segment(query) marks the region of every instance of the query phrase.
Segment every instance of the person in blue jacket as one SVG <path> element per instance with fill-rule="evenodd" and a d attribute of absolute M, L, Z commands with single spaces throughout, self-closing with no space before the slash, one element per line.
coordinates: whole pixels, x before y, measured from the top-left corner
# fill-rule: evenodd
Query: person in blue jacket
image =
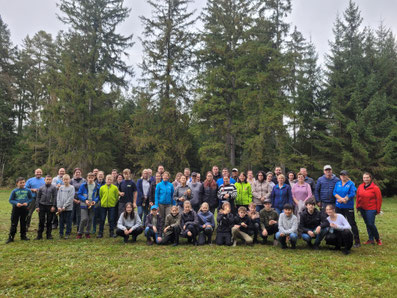
<path fill-rule="evenodd" d="M 317 181 L 315 189 L 315 197 L 317 204 L 324 213 L 326 206 L 330 204 L 335 206 L 336 200 L 333 192 L 335 185 L 340 179 L 335 176 L 332 171 L 332 167 L 329 165 L 324 165 L 324 175 L 320 177 Z"/>
<path fill-rule="evenodd" d="M 354 183 L 349 178 L 348 173 L 345 169 L 340 172 L 340 178 L 341 180 L 337 182 L 333 191 L 333 195 L 335 196 L 336 200 L 336 212 L 342 214 L 348 221 L 351 226 L 355 242 L 354 247 L 361 247 L 358 228 L 355 220 L 354 209 L 354 198 L 356 194 L 357 189 Z"/>
<path fill-rule="evenodd" d="M 289 185 L 285 184 L 285 176 L 282 174 L 277 175 L 278 184 L 274 186 L 271 194 L 270 197 L 272 204 L 272 206 L 279 215 L 283 212 L 283 208 L 285 204 L 289 204 L 293 206 L 293 202 L 291 189 Z"/>
<path fill-rule="evenodd" d="M 171 207 L 176 204 L 175 200 L 173 199 L 174 189 L 173 184 L 169 182 L 170 175 L 169 172 L 165 171 L 162 175 L 162 177 L 163 181 L 157 184 L 155 192 L 155 205 L 159 206 L 159 211 L 162 222 L 162 226 L 164 227 L 165 221 L 166 216 L 171 213 Z"/>
<path fill-rule="evenodd" d="M 45 179 L 42 177 L 43 171 L 39 168 L 34 171 L 35 176 L 27 180 L 25 186 L 27 189 L 31 190 L 33 199 L 31 203 L 29 204 L 28 209 L 28 214 L 26 219 L 26 223 L 27 229 L 29 229 L 33 213 L 36 208 L 36 197 L 39 189 L 44 185 L 45 185 Z"/>
<path fill-rule="evenodd" d="M 21 240 L 29 240 L 26 235 L 26 218 L 28 214 L 28 205 L 33 201 L 33 196 L 31 190 L 25 188 L 25 179 L 22 177 L 20 177 L 16 180 L 17 188 L 12 191 L 9 199 L 9 203 L 12 204 L 11 223 L 9 237 L 5 244 L 7 244 L 14 241 L 14 237 L 17 231 L 18 222 L 20 221 L 20 230 Z"/>
<path fill-rule="evenodd" d="M 236 180 L 231 177 L 230 176 L 229 170 L 226 168 L 225 167 L 222 171 L 222 175 L 221 178 L 219 178 L 216 182 L 218 186 L 218 189 L 224 182 L 223 178 L 225 175 L 229 176 L 230 180 L 230 184 L 235 184 L 236 182 Z"/>

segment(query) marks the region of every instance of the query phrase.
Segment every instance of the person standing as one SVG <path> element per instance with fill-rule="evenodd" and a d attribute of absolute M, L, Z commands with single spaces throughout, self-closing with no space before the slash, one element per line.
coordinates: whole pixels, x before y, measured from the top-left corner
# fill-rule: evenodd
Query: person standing
<path fill-rule="evenodd" d="M 235 201 L 237 209 L 242 206 L 248 209 L 249 204 L 252 202 L 252 191 L 250 183 L 247 182 L 247 175 L 243 172 L 241 172 L 238 178 L 238 182 L 236 183 L 235 184 L 237 191 L 237 196 Z"/>
<path fill-rule="evenodd" d="M 220 172 L 219 171 L 219 167 L 215 165 L 212 168 L 212 172 L 213 178 L 215 182 L 219 179 L 223 177 L 222 176 Z"/>
<path fill-rule="evenodd" d="M 380 238 L 379 233 L 375 224 L 376 215 L 380 214 L 381 210 L 382 202 L 382 196 L 381 192 L 379 188 L 373 181 L 372 175 L 367 172 L 363 174 L 363 183 L 359 186 L 357 191 L 356 208 L 360 212 L 365 223 L 366 224 L 369 240 L 363 244 L 375 244 L 375 240 L 378 245 L 382 245 L 382 242 Z"/>
<path fill-rule="evenodd" d="M 304 181 L 310 185 L 312 192 L 313 194 L 315 190 L 315 184 L 314 179 L 313 179 L 308 176 L 307 169 L 305 168 L 300 168 L 300 171 L 298 171 L 304 175 Z"/>
<path fill-rule="evenodd" d="M 218 199 L 217 195 L 218 187 L 214 179 L 214 177 L 211 171 L 207 171 L 206 179 L 203 183 L 203 202 L 204 202 L 208 203 L 210 212 L 215 215 L 215 210 L 218 206 Z"/>
<path fill-rule="evenodd" d="M 115 227 L 114 224 L 115 221 L 114 218 L 117 214 L 116 207 L 115 207 L 119 197 L 119 192 L 117 187 L 112 183 L 113 179 L 112 175 L 106 175 L 106 184 L 101 187 L 99 191 L 99 196 L 101 204 L 100 210 L 101 218 L 99 229 L 99 232 L 97 238 L 103 238 L 104 227 L 107 216 L 108 219 L 109 227 L 109 237 L 115 237 L 114 230 Z"/>
<path fill-rule="evenodd" d="M 256 180 L 254 182 L 252 188 L 252 201 L 255 205 L 256 207 L 256 211 L 259 212 L 264 208 L 264 204 L 265 200 L 269 199 L 273 188 L 272 187 L 270 183 L 265 179 L 265 174 L 263 171 L 259 171 L 257 174 Z"/>
<path fill-rule="evenodd" d="M 75 190 L 74 186 L 70 185 L 70 176 L 66 173 L 63 177 L 64 186 L 63 184 L 59 189 L 57 195 L 57 206 L 60 219 L 59 222 L 59 231 L 60 239 L 68 239 L 71 233 L 72 222 L 72 218 L 73 202 L 75 195 Z M 66 232 L 64 238 L 64 227 L 66 224 Z"/>
<path fill-rule="evenodd" d="M 134 210 L 137 206 L 137 199 L 138 193 L 137 186 L 133 180 L 131 178 L 131 170 L 129 169 L 125 169 L 124 168 L 123 173 L 124 180 L 122 180 L 118 188 L 120 197 L 118 206 L 117 215 L 117 219 L 119 218 L 121 214 L 125 209 L 125 205 L 129 202 L 133 204 Z M 140 215 L 139 212 L 139 207 L 138 209 L 138 213 L 141 219 L 142 212 Z M 142 205 L 142 203 L 139 204 Z"/>
<path fill-rule="evenodd" d="M 81 185 L 85 182 L 86 182 L 84 178 L 82 178 L 82 172 L 80 168 L 75 168 L 73 172 L 73 178 L 70 183 L 75 189 L 75 196 L 73 202 L 72 220 L 73 224 L 77 226 L 77 231 L 79 230 L 79 226 L 81 217 L 81 214 L 80 201 L 78 197 L 78 192 L 80 188 Z"/>
<path fill-rule="evenodd" d="M 255 181 L 254 174 L 252 170 L 248 170 L 247 173 L 247 182 L 250 183 L 251 187 L 252 188 Z"/>
<path fill-rule="evenodd" d="M 57 191 L 56 187 L 52 183 L 52 177 L 48 174 L 45 179 L 45 185 L 39 188 L 37 193 L 36 204 L 36 211 L 39 215 L 39 224 L 38 229 L 37 236 L 35 240 L 42 240 L 42 235 L 44 231 L 44 227 L 46 226 L 46 233 L 47 239 L 53 239 L 52 234 L 52 220 L 54 215 L 56 211 L 57 203 Z"/>
<path fill-rule="evenodd" d="M 98 199 L 98 200 L 94 206 L 93 205 L 94 211 L 94 217 L 92 222 L 93 224 L 93 229 L 92 233 L 95 234 L 96 232 L 97 225 L 100 224 L 101 218 L 100 208 L 101 204 L 100 199 Z M 102 171 L 98 171 L 95 182 L 97 186 L 98 190 L 98 198 L 99 196 L 99 190 L 104 184 L 105 186 L 105 179 L 104 172 Z"/>
<path fill-rule="evenodd" d="M 163 181 L 158 184 L 157 184 L 155 192 L 155 203 L 159 208 L 160 217 L 161 217 L 162 221 L 162 225 L 164 228 L 165 220 L 165 219 L 170 212 L 173 205 L 175 205 L 175 202 L 173 198 L 174 189 L 172 183 L 169 182 L 170 175 L 167 171 L 163 173 L 162 177 Z"/>
<path fill-rule="evenodd" d="M 316 185 L 315 190 L 315 197 L 317 204 L 321 209 L 324 212 L 327 205 L 331 204 L 335 206 L 336 199 L 333 193 L 334 188 L 336 184 L 340 179 L 335 176 L 332 171 L 332 167 L 329 165 L 324 165 L 324 175 L 319 178 Z"/>
<path fill-rule="evenodd" d="M 147 168 L 142 171 L 142 178 L 138 179 L 136 187 L 137 187 L 137 198 L 136 203 L 138 211 L 138 214 L 143 221 L 144 223 L 146 219 L 146 217 L 149 213 L 150 205 L 150 192 L 151 184 Z"/>
<path fill-rule="evenodd" d="M 197 181 L 197 173 L 193 172 L 191 176 L 191 181 L 188 185 L 191 190 L 191 195 L 190 199 L 191 205 L 193 210 L 197 213 L 200 208 L 202 202 L 203 192 L 203 186 L 201 182 Z"/>
<path fill-rule="evenodd" d="M 272 206 L 279 215 L 282 213 L 285 208 L 283 207 L 287 204 L 292 206 L 293 202 L 291 189 L 289 185 L 285 184 L 285 177 L 283 174 L 279 174 L 277 178 L 278 180 L 278 184 L 274 187 L 270 196 L 270 198 L 272 202 Z"/>
<path fill-rule="evenodd" d="M 295 213 L 297 216 L 299 222 L 300 217 L 300 214 L 303 210 L 305 206 L 305 202 L 313 196 L 310 185 L 304 181 L 304 177 L 302 173 L 298 173 L 298 181 L 292 188 L 292 195 L 295 206 Z"/>
<path fill-rule="evenodd" d="M 219 188 L 224 182 L 224 177 L 227 176 L 229 177 L 229 183 L 231 184 L 235 184 L 236 182 L 236 180 L 232 178 L 230 178 L 229 170 L 226 168 L 225 167 L 222 171 L 222 178 L 219 178 L 216 182 Z"/>
<path fill-rule="evenodd" d="M 234 216 L 237 214 L 237 210 L 235 207 L 235 200 L 237 196 L 237 190 L 235 185 L 230 183 L 230 179 L 228 175 L 225 175 L 223 179 L 223 183 L 219 188 L 218 190 L 219 210 L 223 205 L 226 202 L 230 204 L 230 210 Z"/>
<path fill-rule="evenodd" d="M 63 184 L 64 186 L 63 177 L 65 174 L 66 173 L 65 168 L 61 168 L 58 170 L 58 174 L 57 176 L 53 178 L 52 184 L 59 190 L 59 189 Z M 56 214 L 54 214 L 53 218 L 52 229 L 56 229 L 58 226 L 58 215 Z"/>
<path fill-rule="evenodd" d="M 280 166 L 276 166 L 278 167 L 275 167 L 274 171 L 274 175 L 272 179 L 272 181 L 276 186 L 278 183 L 278 176 L 282 174 L 283 176 L 283 172 L 281 167 Z M 285 179 L 284 183 L 288 185 L 289 185 L 289 180 L 287 179 Z"/>
<path fill-rule="evenodd" d="M 42 176 L 42 170 L 39 168 L 35 170 L 35 177 L 29 178 L 26 183 L 25 187 L 31 191 L 33 197 L 32 201 L 28 207 L 28 214 L 26 220 L 27 230 L 29 229 L 33 212 L 36 208 L 36 199 L 38 191 L 44 184 L 45 186 L 45 180 Z"/>
<path fill-rule="evenodd" d="M 341 180 L 336 183 L 333 193 L 336 199 L 336 212 L 342 214 L 348 221 L 351 227 L 353 233 L 355 245 L 353 246 L 357 248 L 361 246 L 360 241 L 358 228 L 355 220 L 354 209 L 354 198 L 356 194 L 356 188 L 354 183 L 349 178 L 347 171 L 344 170 L 340 172 L 340 178 Z"/>

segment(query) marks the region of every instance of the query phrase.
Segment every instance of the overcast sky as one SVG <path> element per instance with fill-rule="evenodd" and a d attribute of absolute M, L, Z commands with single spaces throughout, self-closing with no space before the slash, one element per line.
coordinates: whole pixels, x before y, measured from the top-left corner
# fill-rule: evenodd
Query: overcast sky
<path fill-rule="evenodd" d="M 60 0 L 0 0 L 0 14 L 10 30 L 13 43 L 19 45 L 27 35 L 32 36 L 41 29 L 55 36 L 59 30 L 68 29 L 57 19 L 56 15 L 59 11 L 55 4 Z M 324 55 L 329 49 L 328 41 L 333 39 L 332 30 L 338 11 L 341 15 L 348 5 L 348 0 L 292 0 L 292 13 L 289 20 L 292 26 L 297 26 L 298 30 L 302 32 L 307 39 L 311 38 L 316 47 L 320 57 L 321 62 Z M 373 28 L 378 27 L 381 21 L 395 33 L 397 33 L 397 20 L 396 16 L 397 6 L 397 1 L 393 0 L 355 0 L 360 8 L 364 26 L 369 26 Z M 131 14 L 127 21 L 120 27 L 120 31 L 126 35 L 134 34 L 134 40 L 135 44 L 130 51 L 130 56 L 127 63 L 133 66 L 135 70 L 142 57 L 141 52 L 141 46 L 138 38 L 142 31 L 142 26 L 138 17 L 142 15 L 149 16 L 151 11 L 149 6 L 145 0 L 125 0 L 125 5 L 132 9 Z M 205 5 L 206 0 L 195 0 L 191 7 L 197 9 L 198 14 Z"/>

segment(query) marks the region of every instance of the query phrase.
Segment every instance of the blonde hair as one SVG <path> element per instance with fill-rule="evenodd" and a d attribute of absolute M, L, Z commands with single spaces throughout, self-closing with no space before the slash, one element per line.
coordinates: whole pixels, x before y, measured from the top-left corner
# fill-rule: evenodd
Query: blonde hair
<path fill-rule="evenodd" d="M 200 208 L 200 212 L 202 210 L 203 206 L 207 206 L 208 210 L 209 208 L 209 204 L 207 202 L 203 202 Z"/>
<path fill-rule="evenodd" d="M 109 175 L 106 175 L 105 179 L 106 181 L 109 177 L 113 182 L 113 178 L 112 175 L 108 174 Z"/>
<path fill-rule="evenodd" d="M 67 178 L 70 179 L 70 176 L 68 174 L 64 174 L 62 178 L 63 179 Z"/>
<path fill-rule="evenodd" d="M 283 174 L 279 174 L 277 177 L 277 179 L 280 177 L 284 179 L 284 182 L 286 178 L 285 177 Z"/>
<path fill-rule="evenodd" d="M 189 201 L 184 201 L 183 206 L 188 205 L 191 207 L 191 202 Z"/>
<path fill-rule="evenodd" d="M 127 168 L 125 169 L 124 169 L 122 173 L 125 174 L 131 174 L 131 170 Z"/>

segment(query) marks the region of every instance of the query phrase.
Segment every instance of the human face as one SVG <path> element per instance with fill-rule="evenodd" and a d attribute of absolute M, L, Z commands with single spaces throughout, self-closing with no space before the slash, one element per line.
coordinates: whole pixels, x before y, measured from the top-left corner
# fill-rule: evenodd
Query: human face
<path fill-rule="evenodd" d="M 207 181 L 211 182 L 213 179 L 213 174 L 212 173 L 208 173 L 206 177 Z"/>
<path fill-rule="evenodd" d="M 88 184 L 93 184 L 94 182 L 95 176 L 87 176 L 87 180 Z"/>
<path fill-rule="evenodd" d="M 302 175 L 298 175 L 298 182 L 302 183 L 303 181 L 304 183 L 304 176 Z"/>
<path fill-rule="evenodd" d="M 285 180 L 284 177 L 280 176 L 278 177 L 277 178 L 278 183 L 282 185 L 282 183 L 283 185 Z"/>
<path fill-rule="evenodd" d="M 197 175 L 191 177 L 192 181 L 193 182 L 197 182 Z"/>
<path fill-rule="evenodd" d="M 245 177 L 243 173 L 242 172 L 239 176 L 239 180 L 241 181 L 245 181 Z"/>
<path fill-rule="evenodd" d="M 109 187 L 110 183 L 111 185 L 113 181 L 112 176 L 107 176 L 106 179 L 106 183 Z"/>
<path fill-rule="evenodd" d="M 333 216 L 335 214 L 335 210 L 330 207 L 327 206 L 326 208 L 326 212 L 328 216 Z"/>
<path fill-rule="evenodd" d="M 258 179 L 261 183 L 264 179 L 264 177 L 262 173 L 258 173 Z"/>
<path fill-rule="evenodd" d="M 102 172 L 98 172 L 97 177 L 99 181 L 103 181 L 104 179 L 104 173 Z"/>
<path fill-rule="evenodd" d="M 154 178 L 156 178 L 156 182 L 160 182 L 161 180 L 161 174 L 160 173 L 156 173 L 156 177 Z"/>
<path fill-rule="evenodd" d="M 197 173 L 197 181 L 200 182 L 201 178 L 201 174 Z"/>
<path fill-rule="evenodd" d="M 290 209 L 284 209 L 284 211 L 285 215 L 289 217 L 290 216 L 292 215 L 292 210 Z"/>
<path fill-rule="evenodd" d="M 205 204 L 203 205 L 202 205 L 201 209 L 203 213 L 209 212 L 208 211 L 209 209 L 207 205 Z"/>
<path fill-rule="evenodd" d="M 168 181 L 169 179 L 169 175 L 167 174 L 163 174 L 162 179 L 163 177 L 163 181 Z"/>
<path fill-rule="evenodd" d="M 256 209 L 256 207 L 254 206 L 249 206 L 249 210 L 250 212 L 254 212 Z"/>
<path fill-rule="evenodd" d="M 270 174 L 269 175 L 268 174 L 266 178 L 268 182 L 271 182 L 273 178 L 273 176 L 274 175 Z"/>
<path fill-rule="evenodd" d="M 42 174 L 42 170 L 40 169 L 36 169 L 35 172 L 35 177 L 37 178 L 41 178 Z"/>
<path fill-rule="evenodd" d="M 315 206 L 312 204 L 307 204 L 306 207 L 309 213 L 312 214 L 314 212 Z"/>
<path fill-rule="evenodd" d="M 191 209 L 191 205 L 189 204 L 184 204 L 184 213 L 189 213 Z"/>
<path fill-rule="evenodd" d="M 217 166 L 213 166 L 212 171 L 213 175 L 218 175 L 219 171 L 219 168 Z"/>
<path fill-rule="evenodd" d="M 270 210 L 272 205 L 270 204 L 272 203 L 265 203 L 264 206 L 265 210 L 269 211 Z"/>
<path fill-rule="evenodd" d="M 363 177 L 363 182 L 367 185 L 371 183 L 371 178 L 368 174 L 364 174 Z"/>
<path fill-rule="evenodd" d="M 229 173 L 227 169 L 223 169 L 222 172 L 222 176 L 228 175 Z"/>
<path fill-rule="evenodd" d="M 305 178 L 307 175 L 307 169 L 305 168 L 301 168 L 300 171 L 304 176 Z"/>
<path fill-rule="evenodd" d="M 148 171 L 146 170 L 145 169 L 142 173 L 142 175 L 143 179 L 147 180 L 148 178 Z"/>
<path fill-rule="evenodd" d="M 165 171 L 163 166 L 159 166 L 158 168 L 158 172 L 161 173 L 163 173 Z"/>
<path fill-rule="evenodd" d="M 148 176 L 151 177 L 152 175 L 152 171 L 153 170 L 149 169 L 146 171 L 148 172 Z"/>
<path fill-rule="evenodd" d="M 113 179 L 116 179 L 118 174 L 117 171 L 112 171 L 111 176 L 112 174 Z"/>
<path fill-rule="evenodd" d="M 342 181 L 344 183 L 348 181 L 348 176 L 346 175 L 340 175 L 340 178 Z"/>
<path fill-rule="evenodd" d="M 223 176 L 224 184 L 225 185 L 229 185 L 230 183 L 230 178 L 226 176 L 224 178 Z"/>
<path fill-rule="evenodd" d="M 151 209 L 151 214 L 154 216 L 156 216 L 158 211 L 156 210 L 158 209 Z"/>
<path fill-rule="evenodd" d="M 95 176 L 96 177 L 98 175 L 99 169 L 95 169 L 94 168 L 93 173 Z"/>
<path fill-rule="evenodd" d="M 122 175 L 118 175 L 117 178 L 117 182 L 120 184 L 123 180 L 123 176 Z M 128 179 L 126 178 L 126 180 L 130 180 Z"/>
<path fill-rule="evenodd" d="M 127 210 L 125 211 L 129 214 L 132 213 L 133 208 L 132 207 L 131 205 L 127 205 L 125 210 Z"/>
<path fill-rule="evenodd" d="M 241 210 L 237 212 L 239 213 L 238 214 L 240 218 L 244 218 L 246 214 L 246 212 Z"/>
<path fill-rule="evenodd" d="M 181 176 L 180 181 L 180 182 L 184 187 L 186 184 L 186 177 L 185 176 Z"/>
<path fill-rule="evenodd" d="M 63 177 L 63 174 L 64 176 L 66 172 L 64 168 L 60 168 L 58 172 L 58 175 L 61 177 Z"/>
<path fill-rule="evenodd" d="M 277 176 L 282 173 L 282 171 L 280 167 L 276 167 L 275 169 L 275 173 Z"/>
<path fill-rule="evenodd" d="M 293 173 L 289 173 L 288 176 L 288 177 L 290 181 L 294 180 L 294 174 Z"/>
<path fill-rule="evenodd" d="M 187 177 L 189 177 L 191 172 L 190 173 L 190 169 L 186 169 L 188 168 L 184 169 L 184 175 Z"/>
<path fill-rule="evenodd" d="M 17 187 L 21 189 L 25 187 L 25 180 L 22 180 L 17 183 Z"/>
<path fill-rule="evenodd" d="M 248 179 L 251 180 L 253 179 L 253 172 L 252 171 L 248 171 L 247 174 Z"/>
<path fill-rule="evenodd" d="M 178 207 L 172 207 L 171 212 L 172 215 L 175 216 L 179 213 Z"/>
<path fill-rule="evenodd" d="M 62 179 L 64 183 L 65 186 L 68 186 L 70 183 L 70 178 L 68 177 L 63 177 L 63 179 Z"/>
<path fill-rule="evenodd" d="M 324 173 L 327 178 L 331 178 L 332 176 L 332 169 L 326 169 L 325 171 L 324 169 Z"/>
<path fill-rule="evenodd" d="M 46 185 L 50 185 L 52 182 L 52 177 L 46 177 L 45 179 L 45 183 Z"/>
<path fill-rule="evenodd" d="M 80 170 L 76 170 L 74 174 L 75 178 L 81 178 L 82 174 Z"/>
<path fill-rule="evenodd" d="M 227 213 L 225 214 L 230 213 L 231 209 L 230 211 L 230 206 L 229 205 L 225 205 L 222 209 L 223 209 L 224 213 Z"/>
<path fill-rule="evenodd" d="M 126 180 L 130 180 L 131 175 L 130 172 L 127 171 L 123 173 L 124 179 Z M 119 175 L 117 179 L 118 181 L 120 176 Z M 121 176 L 121 180 L 123 180 L 123 177 Z"/>

